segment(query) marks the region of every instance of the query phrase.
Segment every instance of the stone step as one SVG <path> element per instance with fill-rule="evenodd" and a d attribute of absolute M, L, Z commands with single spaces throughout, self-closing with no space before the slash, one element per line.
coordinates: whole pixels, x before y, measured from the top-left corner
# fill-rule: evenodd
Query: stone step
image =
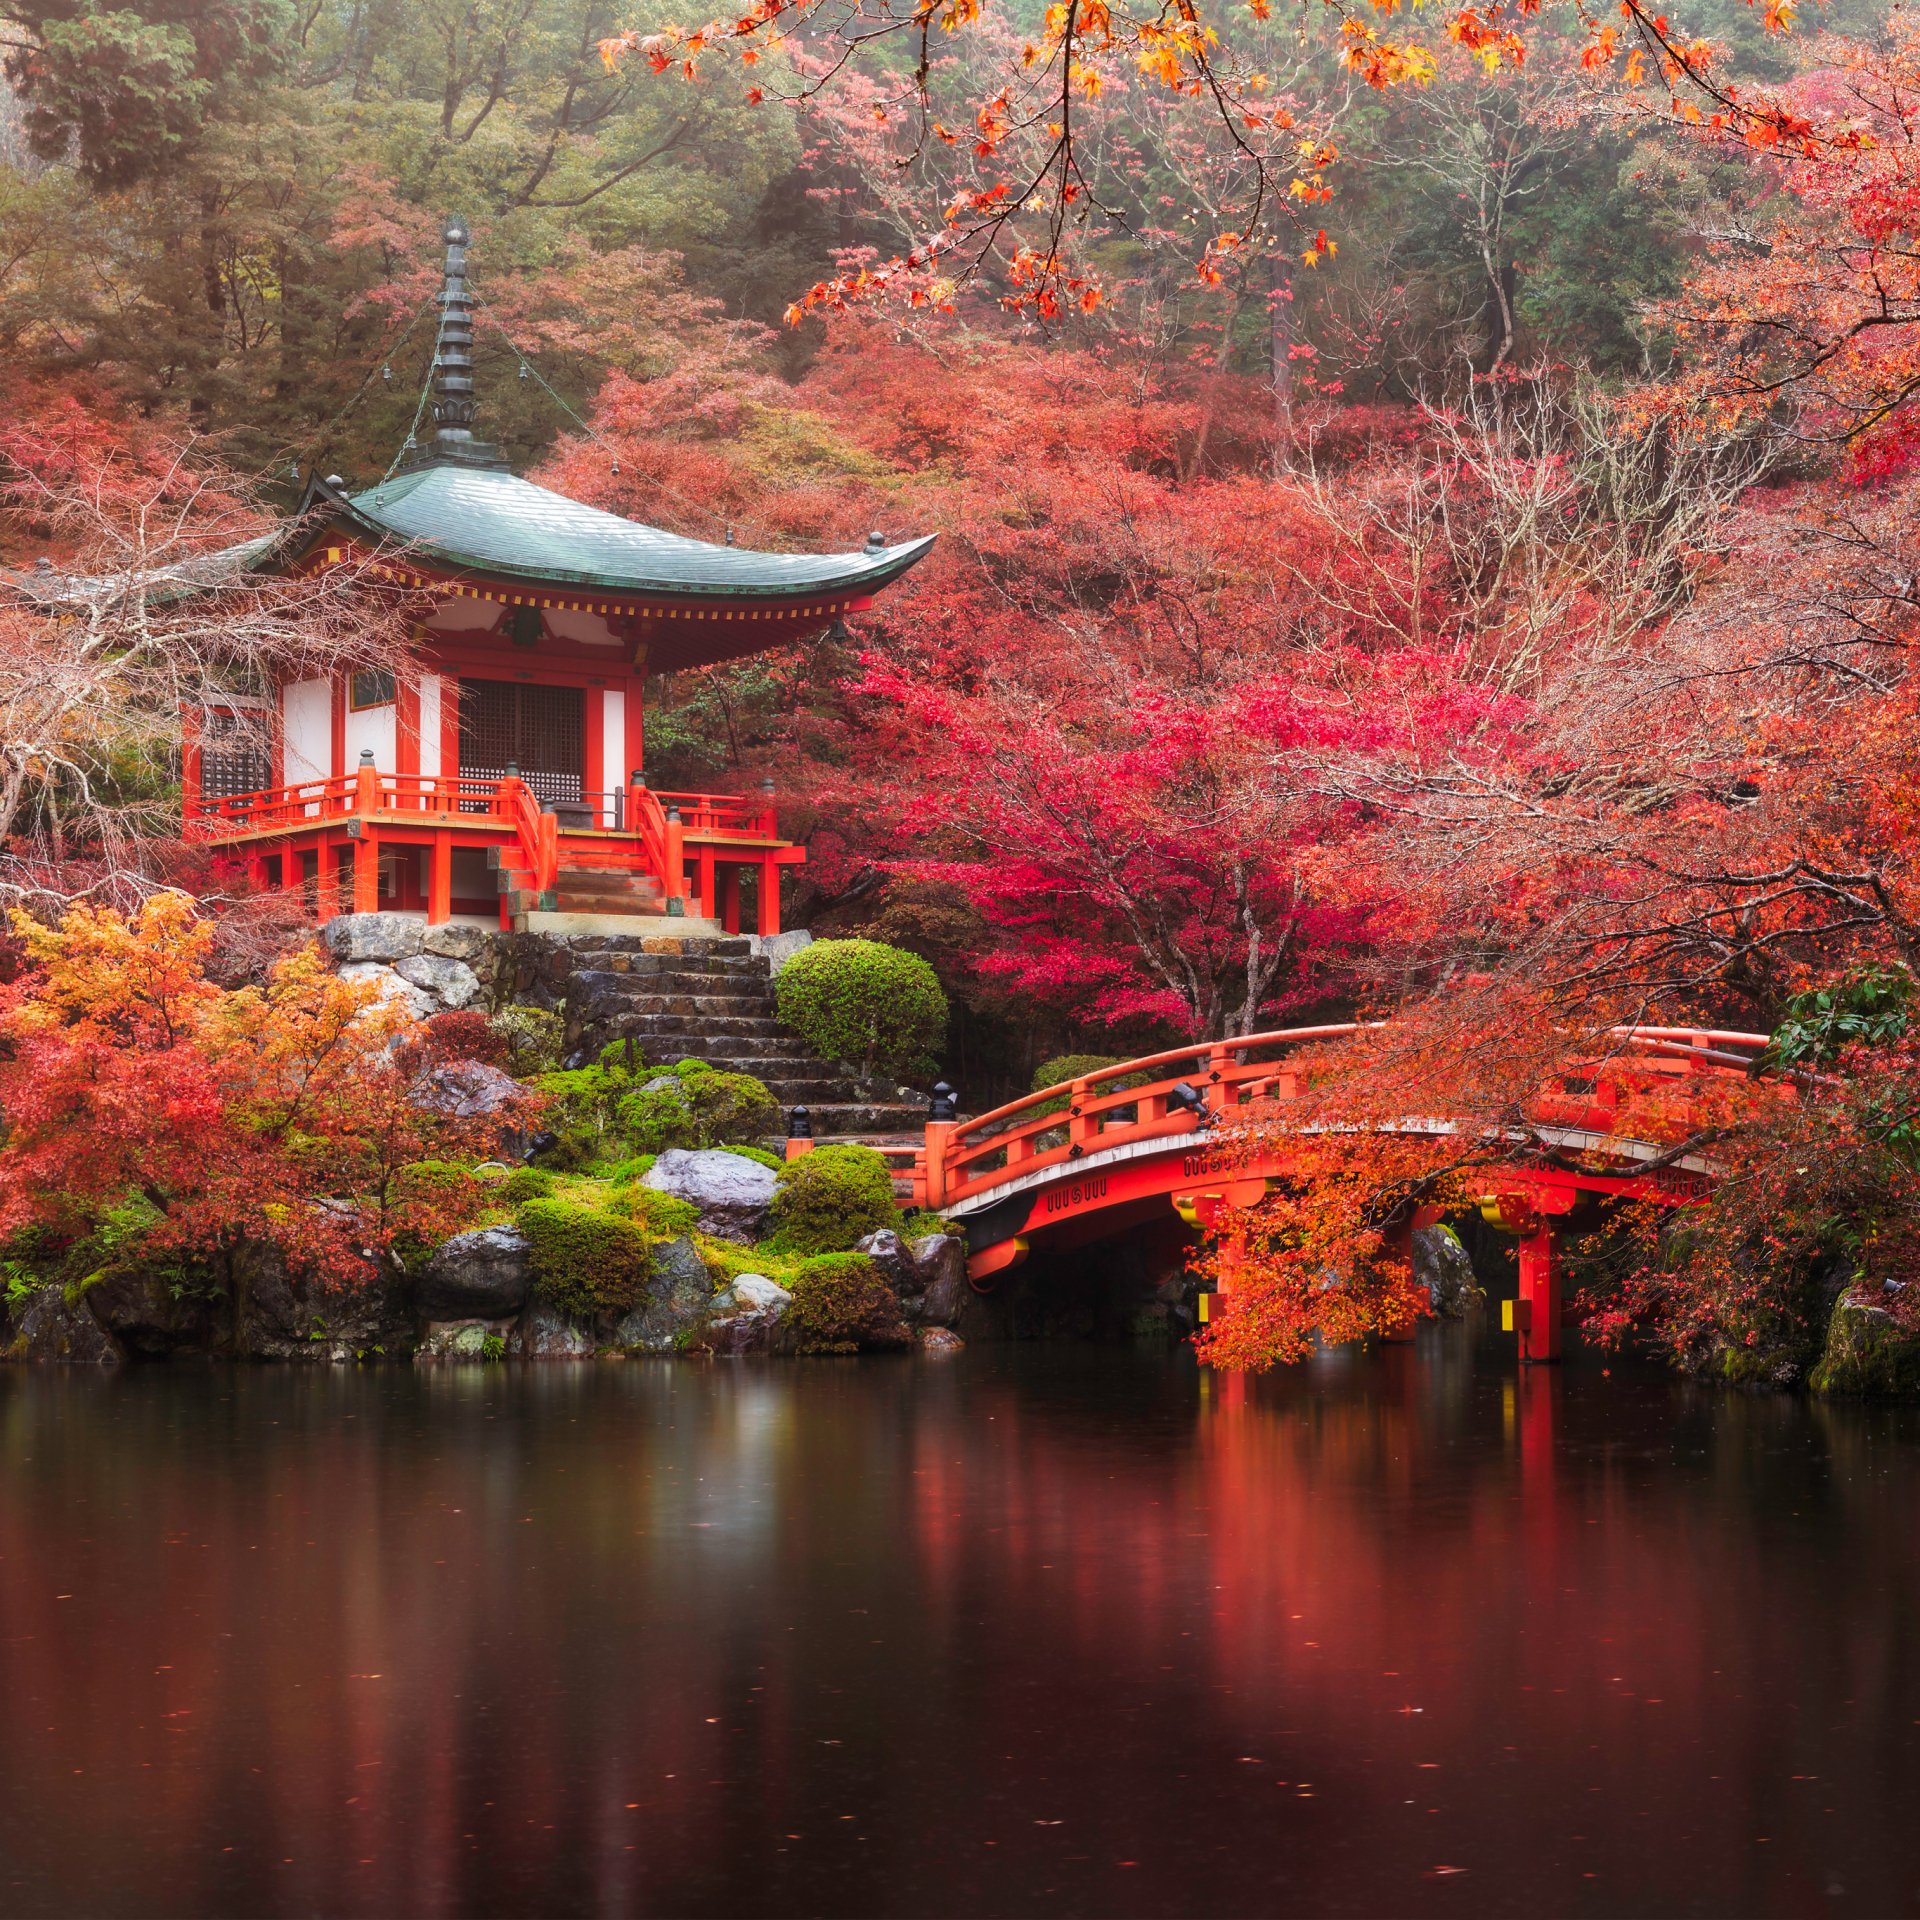
<path fill-rule="evenodd" d="M 566 957 L 576 973 L 657 973 L 701 979 L 748 979 L 764 990 L 770 987 L 765 959 L 755 954 L 718 954 L 701 950 L 697 944 L 688 952 L 660 952 L 653 949 L 653 935 L 614 933 L 569 942 Z"/>
<path fill-rule="evenodd" d="M 829 1078 L 809 1078 L 777 1079 L 755 1074 L 785 1113 L 802 1104 L 812 1112 L 854 1103 L 857 1090 L 844 1080 Z M 741 1071 L 750 1071 L 750 1067 L 743 1067 Z"/>
<path fill-rule="evenodd" d="M 701 994 L 651 996 L 644 1002 L 610 1003 L 604 995 L 594 994 L 591 1003 L 600 1022 L 620 1032 L 651 1033 L 775 1034 L 779 1024 L 753 1000 Z"/>
<path fill-rule="evenodd" d="M 686 994 L 648 996 L 652 1003 L 640 1002 L 621 1010 L 618 1016 L 621 1026 L 640 1032 L 730 1033 L 772 1035 L 781 1029 L 773 1013 L 752 997 L 692 993 Z"/>
<path fill-rule="evenodd" d="M 885 1105 L 849 1102 L 807 1103 L 815 1141 L 830 1139 L 855 1139 L 863 1141 L 890 1134 L 915 1132 L 924 1129 L 926 1114 L 923 1106 Z"/>
<path fill-rule="evenodd" d="M 537 933 L 552 937 L 591 937 L 603 940 L 614 938 L 633 940 L 636 950 L 644 943 L 660 949 L 678 951 L 682 943 L 698 948 L 723 935 L 718 922 L 684 917 L 647 918 L 591 912 L 565 913 L 552 909 L 530 906 L 513 912 L 513 931 L 521 933 Z"/>
<path fill-rule="evenodd" d="M 610 1013 L 650 1016 L 670 1013 L 677 1003 L 699 1000 L 703 1005 L 725 1005 L 738 1014 L 765 1012 L 771 1018 L 772 1002 L 763 982 L 720 975 L 617 972 L 601 966 L 578 968 L 569 978 L 580 983 L 575 995 L 591 994 L 597 1004 Z"/>

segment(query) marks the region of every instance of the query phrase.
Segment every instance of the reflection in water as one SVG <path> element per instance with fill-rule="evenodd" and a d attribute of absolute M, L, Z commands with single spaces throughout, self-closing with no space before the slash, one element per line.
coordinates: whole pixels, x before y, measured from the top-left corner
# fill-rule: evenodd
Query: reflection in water
<path fill-rule="evenodd" d="M 0 1383 L 0 1912 L 540 1913 L 1891 1912 L 1920 1904 L 1920 1859 L 1906 1843 L 1920 1688 L 1912 1663 L 1920 1418 L 1708 1394 L 1587 1363 L 1522 1377 L 1456 1329 L 1428 1329 L 1418 1349 L 1331 1355 L 1279 1381 L 1203 1376 L 1188 1361 L 1089 1349 L 974 1350 L 960 1360 L 341 1372 L 149 1370 L 106 1381 L 12 1371 Z"/>

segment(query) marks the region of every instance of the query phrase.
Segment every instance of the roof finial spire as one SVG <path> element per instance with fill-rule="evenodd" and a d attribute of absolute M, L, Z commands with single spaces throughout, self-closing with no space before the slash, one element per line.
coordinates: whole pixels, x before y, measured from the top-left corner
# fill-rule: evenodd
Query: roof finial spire
<path fill-rule="evenodd" d="M 430 446 L 415 464 L 449 464 L 498 470 L 508 466 L 496 447 L 473 437 L 475 406 L 472 354 L 473 326 L 473 298 L 466 274 L 466 253 L 470 235 L 465 222 L 456 216 L 447 219 L 443 231 L 446 252 L 444 284 L 439 299 L 441 314 L 432 379 L 435 432 Z"/>

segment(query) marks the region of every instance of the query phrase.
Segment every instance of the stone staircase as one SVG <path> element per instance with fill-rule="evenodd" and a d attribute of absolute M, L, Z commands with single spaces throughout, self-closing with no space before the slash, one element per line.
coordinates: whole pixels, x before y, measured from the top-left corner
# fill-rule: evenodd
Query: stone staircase
<path fill-rule="evenodd" d="M 744 939 L 645 933 L 582 933 L 568 937 L 564 1002 L 569 1046 L 596 1049 L 629 1036 L 647 1061 L 666 1065 L 691 1056 L 764 1081 L 785 1113 L 798 1105 L 807 1106 L 816 1140 L 917 1141 L 923 1136 L 926 1105 L 869 1098 L 839 1067 L 810 1055 L 799 1038 L 778 1023 L 768 962 Z"/>

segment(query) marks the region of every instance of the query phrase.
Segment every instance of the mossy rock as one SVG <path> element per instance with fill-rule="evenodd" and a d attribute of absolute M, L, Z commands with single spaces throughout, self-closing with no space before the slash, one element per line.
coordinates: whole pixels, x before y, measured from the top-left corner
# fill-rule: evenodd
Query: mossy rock
<path fill-rule="evenodd" d="M 717 1147 L 727 1140 L 768 1136 L 779 1124 L 779 1108 L 765 1085 L 751 1076 L 725 1071 L 701 1060 L 686 1059 L 654 1076 L 654 1082 L 624 1096 L 617 1104 L 618 1124 L 629 1145 L 638 1152 L 655 1154 L 673 1149 L 703 1150 Z"/>
<path fill-rule="evenodd" d="M 1809 1377 L 1813 1392 L 1836 1397 L 1908 1397 L 1920 1395 L 1920 1332 L 1896 1319 L 1886 1308 L 1860 1303 L 1845 1294 L 1835 1304 L 1829 1324 L 1825 1351 Z"/>
<path fill-rule="evenodd" d="M 555 1175 L 548 1170 L 530 1167 L 521 1167 L 510 1172 L 501 1184 L 501 1194 L 508 1203 L 515 1205 L 527 1200 L 549 1197 L 555 1192 Z"/>
<path fill-rule="evenodd" d="M 602 1208 L 555 1196 L 530 1200 L 520 1207 L 517 1220 L 530 1245 L 530 1259 L 535 1291 L 566 1313 L 586 1318 L 624 1313 L 641 1298 L 652 1271 L 651 1241 L 643 1225 Z"/>
<path fill-rule="evenodd" d="M 873 1261 L 860 1254 L 839 1252 L 803 1261 L 791 1284 L 792 1300 L 786 1315 L 788 1334 L 800 1354 L 849 1354 L 865 1350 L 905 1346 L 910 1338 L 896 1293 Z"/>

